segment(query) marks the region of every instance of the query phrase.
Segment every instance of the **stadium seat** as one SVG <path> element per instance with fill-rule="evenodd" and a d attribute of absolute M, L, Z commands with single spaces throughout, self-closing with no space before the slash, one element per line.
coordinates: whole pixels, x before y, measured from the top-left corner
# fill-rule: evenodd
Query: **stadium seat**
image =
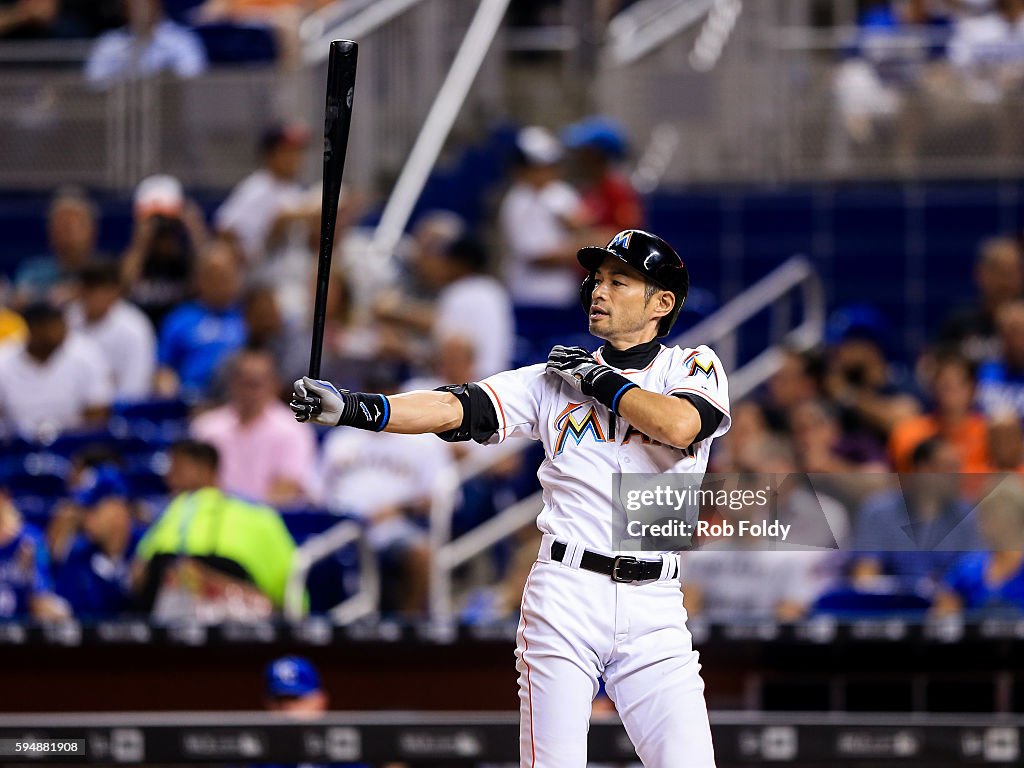
<path fill-rule="evenodd" d="M 169 443 L 187 436 L 189 411 L 187 403 L 178 399 L 153 399 L 155 400 L 115 404 L 109 424 L 111 432 L 122 439 L 133 438 L 143 441 L 152 447 L 166 447 Z"/>
<path fill-rule="evenodd" d="M 825 614 L 843 617 L 848 617 L 910 614 L 919 616 L 927 611 L 931 606 L 931 600 L 920 594 L 900 591 L 866 592 L 847 587 L 843 587 L 825 593 L 816 600 L 810 613 L 817 615 Z"/>
<path fill-rule="evenodd" d="M 206 1 L 204 0 L 163 0 L 164 9 L 167 16 L 176 21 L 183 24 L 190 24 L 192 12 Z"/>
<path fill-rule="evenodd" d="M 11 475 L 4 482 L 12 497 L 31 496 L 53 499 L 63 498 L 68 494 L 64 475 L 50 472 L 30 473 L 25 472 Z"/>
<path fill-rule="evenodd" d="M 160 424 L 187 420 L 189 414 L 187 405 L 183 400 L 173 398 L 169 399 L 159 399 L 131 402 L 120 402 L 115 404 L 113 410 L 113 416 L 123 419 L 130 424 L 143 422 L 154 424 Z"/>
<path fill-rule="evenodd" d="M 116 446 L 118 442 L 118 437 L 107 429 L 76 432 L 71 432 L 60 435 L 51 443 L 44 447 L 47 452 L 67 459 L 89 446 L 99 445 Z"/>
<path fill-rule="evenodd" d="M 323 533 L 338 523 L 346 519 L 361 522 L 359 518 L 335 514 L 318 507 L 308 506 L 281 510 L 281 515 L 288 529 L 296 543 L 300 545 L 313 536 Z"/>
<path fill-rule="evenodd" d="M 132 497 L 149 497 L 166 495 L 168 490 L 161 474 L 145 468 L 136 468 L 125 473 L 124 477 Z"/>
<path fill-rule="evenodd" d="M 273 63 L 277 56 L 276 44 L 272 32 L 268 27 L 254 24 L 246 25 L 223 23 L 211 23 L 198 26 L 194 28 L 203 42 L 210 62 L 216 64 L 263 63 Z"/>

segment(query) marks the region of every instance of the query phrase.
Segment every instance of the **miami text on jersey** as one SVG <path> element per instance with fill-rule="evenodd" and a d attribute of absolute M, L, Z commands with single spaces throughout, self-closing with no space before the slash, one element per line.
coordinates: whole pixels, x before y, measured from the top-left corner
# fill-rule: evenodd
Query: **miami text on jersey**
<path fill-rule="evenodd" d="M 557 434 L 554 446 L 554 456 L 560 455 L 566 446 L 567 438 L 571 437 L 575 444 L 579 445 L 588 432 L 597 443 L 615 442 L 615 416 L 610 413 L 607 435 L 600 422 L 594 405 L 587 405 L 585 412 L 583 403 L 570 402 L 559 414 L 554 423 Z M 637 438 L 645 445 L 664 445 L 628 424 L 622 439 L 622 446 Z M 678 449 L 685 455 L 693 456 L 693 447 L 686 449 Z M 582 412 L 582 418 L 577 417 Z"/>

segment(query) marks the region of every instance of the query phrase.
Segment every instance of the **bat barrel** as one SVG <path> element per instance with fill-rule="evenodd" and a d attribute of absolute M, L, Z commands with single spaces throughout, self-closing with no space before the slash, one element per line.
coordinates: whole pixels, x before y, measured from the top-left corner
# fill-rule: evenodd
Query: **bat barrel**
<path fill-rule="evenodd" d="M 358 44 L 346 39 L 331 42 L 328 69 L 325 112 L 323 163 L 323 187 L 316 294 L 313 317 L 313 330 L 308 370 L 310 378 L 319 378 L 321 365 L 330 276 L 340 191 L 350 129 L 358 53 Z"/>

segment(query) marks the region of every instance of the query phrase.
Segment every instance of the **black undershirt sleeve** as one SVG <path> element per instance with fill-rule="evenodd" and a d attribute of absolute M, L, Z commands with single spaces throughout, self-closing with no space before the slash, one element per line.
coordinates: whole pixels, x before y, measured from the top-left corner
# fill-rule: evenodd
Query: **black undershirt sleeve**
<path fill-rule="evenodd" d="M 497 414 L 489 397 L 478 384 L 470 383 L 459 385 L 449 385 L 438 388 L 434 391 L 446 391 L 458 398 L 463 408 L 463 420 L 458 428 L 437 434 L 443 441 L 454 442 L 473 440 L 479 443 L 485 443 L 497 432 L 499 424 Z"/>
<path fill-rule="evenodd" d="M 695 407 L 700 417 L 701 428 L 692 443 L 697 443 L 711 436 L 718 428 L 725 415 L 705 399 L 696 395 L 685 393 L 681 393 L 674 396 L 685 399 Z"/>

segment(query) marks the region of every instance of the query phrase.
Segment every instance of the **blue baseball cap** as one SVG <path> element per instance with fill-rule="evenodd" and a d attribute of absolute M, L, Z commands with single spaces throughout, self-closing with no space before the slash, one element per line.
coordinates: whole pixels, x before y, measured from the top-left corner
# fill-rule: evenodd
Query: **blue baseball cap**
<path fill-rule="evenodd" d="M 832 312 L 826 323 L 826 342 L 832 346 L 848 340 L 867 340 L 885 349 L 890 331 L 888 322 L 878 309 L 869 304 L 851 304 L 839 308 Z"/>
<path fill-rule="evenodd" d="M 591 117 L 570 125 L 564 130 L 563 139 L 565 146 L 574 149 L 585 147 L 591 147 L 610 157 L 621 158 L 626 155 L 627 143 L 624 130 L 619 123 L 611 119 L 603 117 Z"/>
<path fill-rule="evenodd" d="M 267 694 L 272 697 L 301 697 L 320 690 L 321 686 L 319 676 L 313 665 L 306 659 L 296 656 L 285 656 L 274 661 L 267 667 L 266 678 Z"/>
<path fill-rule="evenodd" d="M 102 466 L 85 474 L 83 484 L 75 491 L 74 500 L 78 505 L 85 507 L 92 507 L 102 500 L 110 497 L 125 498 L 129 497 L 128 487 L 121 473 L 115 468 L 108 466 Z"/>

